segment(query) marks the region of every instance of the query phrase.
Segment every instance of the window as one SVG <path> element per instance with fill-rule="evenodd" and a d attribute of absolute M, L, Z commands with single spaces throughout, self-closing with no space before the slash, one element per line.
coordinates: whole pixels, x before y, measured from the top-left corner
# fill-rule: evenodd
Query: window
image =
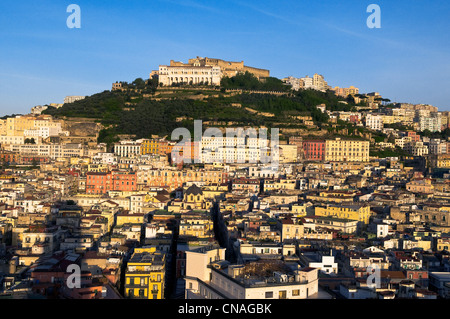
<path fill-rule="evenodd" d="M 266 293 L 265 291 L 265 298 L 273 298 L 273 292 L 271 292 L 267 291 Z"/>
<path fill-rule="evenodd" d="M 294 290 L 292 290 L 292 296 L 299 296 L 300 294 L 300 290 L 298 289 Z"/>

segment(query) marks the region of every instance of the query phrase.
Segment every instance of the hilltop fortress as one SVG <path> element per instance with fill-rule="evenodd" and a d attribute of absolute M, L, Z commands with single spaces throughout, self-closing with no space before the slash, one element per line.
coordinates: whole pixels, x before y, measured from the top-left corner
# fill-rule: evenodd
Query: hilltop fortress
<path fill-rule="evenodd" d="M 270 71 L 263 69 L 251 67 L 244 65 L 244 61 L 236 62 L 222 60 L 220 59 L 196 57 L 197 58 L 189 59 L 187 64 L 182 62 L 171 60 L 169 65 L 160 65 L 158 70 L 152 71 L 149 78 L 153 78 L 157 77 L 160 84 L 167 86 L 174 84 L 194 84 L 215 85 L 219 85 L 223 76 L 232 77 L 238 73 L 248 71 L 254 75 L 259 79 L 265 78 L 270 76 Z"/>

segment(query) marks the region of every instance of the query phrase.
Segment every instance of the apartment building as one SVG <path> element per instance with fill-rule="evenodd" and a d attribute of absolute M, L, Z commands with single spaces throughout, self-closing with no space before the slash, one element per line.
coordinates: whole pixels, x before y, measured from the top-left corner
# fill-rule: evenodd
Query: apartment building
<path fill-rule="evenodd" d="M 197 215 L 191 216 L 184 216 L 182 220 L 179 225 L 179 236 L 190 236 L 200 238 L 211 238 L 214 236 L 213 229 L 213 220 L 205 216 Z"/>
<path fill-rule="evenodd" d="M 414 156 L 422 156 L 427 155 L 429 154 L 429 150 L 427 145 L 426 145 L 422 142 L 410 142 L 405 145 L 403 149 L 410 153 Z"/>
<path fill-rule="evenodd" d="M 428 146 L 429 150 L 429 154 L 436 155 L 445 154 L 449 151 L 448 147 L 449 143 L 445 142 L 444 140 L 438 139 L 431 139 Z"/>
<path fill-rule="evenodd" d="M 175 189 L 183 186 L 187 181 L 194 182 L 201 182 L 207 184 L 219 184 L 228 182 L 228 172 L 221 170 L 208 169 L 196 170 L 175 170 L 168 168 L 162 169 L 152 169 L 138 172 L 138 182 L 151 187 L 166 187 L 170 190 L 175 190 Z"/>
<path fill-rule="evenodd" d="M 359 89 L 353 86 L 351 86 L 347 88 L 334 87 L 332 90 L 336 93 L 335 94 L 342 97 L 346 97 L 349 95 L 354 95 L 359 94 Z"/>
<path fill-rule="evenodd" d="M 367 162 L 369 159 L 369 148 L 370 144 L 369 141 L 351 140 L 337 138 L 333 140 L 326 140 L 325 151 L 325 161 L 352 162 Z"/>
<path fill-rule="evenodd" d="M 30 250 L 32 254 L 37 255 L 48 253 L 50 253 L 58 249 L 60 245 L 60 243 L 64 238 L 67 232 L 58 227 L 48 227 L 36 225 L 33 225 L 23 232 L 22 237 L 22 248 Z"/>
<path fill-rule="evenodd" d="M 358 221 L 356 220 L 332 217 L 316 216 L 310 216 L 308 217 L 304 217 L 305 223 L 314 225 L 314 228 L 321 228 L 335 231 L 340 232 L 346 234 L 351 234 L 356 232 L 358 225 Z"/>
<path fill-rule="evenodd" d="M 136 248 L 127 265 L 125 276 L 124 289 L 125 297 L 131 299 L 164 299 L 165 277 L 165 271 L 166 255 L 158 250 L 154 247 L 144 247 L 142 248 Z"/>
<path fill-rule="evenodd" d="M 18 154 L 26 156 L 47 157 L 52 159 L 63 158 L 83 157 L 85 153 L 85 148 L 80 144 L 22 144 L 18 145 L 10 145 L 9 150 Z"/>
<path fill-rule="evenodd" d="M 159 141 L 160 140 L 154 139 L 142 139 L 137 141 L 140 145 L 140 154 L 142 155 L 151 154 L 158 155 L 160 154 Z"/>
<path fill-rule="evenodd" d="M 288 239 L 302 239 L 304 235 L 304 225 L 299 221 L 295 221 L 290 218 L 286 218 L 286 219 L 281 220 L 281 226 L 282 230 L 281 235 L 281 241 L 284 241 Z"/>
<path fill-rule="evenodd" d="M 354 205 L 346 205 L 344 204 L 340 205 L 336 205 L 329 204 L 325 205 L 320 205 L 315 207 L 315 215 L 320 216 L 331 217 L 331 216 L 342 219 L 346 219 L 355 220 L 364 224 L 368 224 L 371 214 L 370 206 L 352 204 Z"/>
<path fill-rule="evenodd" d="M 367 114 L 366 117 L 366 127 L 371 128 L 369 129 L 381 131 L 383 128 L 383 118 L 381 115 L 371 114 Z"/>
<path fill-rule="evenodd" d="M 118 156 L 125 157 L 130 157 L 134 155 L 135 156 L 141 154 L 141 144 L 136 141 L 122 141 L 114 144 L 114 154 Z"/>
<path fill-rule="evenodd" d="M 427 194 L 433 193 L 434 186 L 432 185 L 432 181 L 429 179 L 419 179 L 408 182 L 406 185 L 406 189 L 411 192 L 416 193 L 429 193 Z"/>
<path fill-rule="evenodd" d="M 275 263 L 261 261 L 232 265 L 223 259 L 225 251 L 214 247 L 210 248 L 203 247 L 197 250 L 186 252 L 186 299 L 302 299 L 306 299 L 318 294 L 318 269 L 307 267 L 300 270 L 300 267 L 292 269 L 281 261 Z M 272 272 L 270 276 L 262 274 Z"/>
<path fill-rule="evenodd" d="M 436 158 L 432 161 L 434 162 L 436 167 L 439 168 L 450 168 L 450 154 L 443 154 L 436 156 Z"/>
<path fill-rule="evenodd" d="M 137 179 L 136 172 L 132 171 L 124 171 L 114 170 L 110 172 L 88 172 L 86 175 L 86 194 L 105 194 L 110 191 L 127 191 L 129 192 L 137 190 Z"/>
<path fill-rule="evenodd" d="M 348 203 L 354 202 L 355 197 L 358 193 L 349 191 L 342 190 L 328 190 L 324 191 L 321 191 L 307 194 L 306 197 L 308 200 L 315 201 L 324 202 L 343 203 L 347 202 Z"/>
<path fill-rule="evenodd" d="M 441 113 L 437 112 L 432 112 L 428 114 L 420 114 L 418 119 L 419 125 L 419 130 L 422 131 L 428 130 L 431 132 L 440 132 L 442 127 L 441 122 Z"/>
<path fill-rule="evenodd" d="M 325 157 L 325 140 L 304 140 L 303 143 L 304 160 L 309 161 L 323 161 Z"/>

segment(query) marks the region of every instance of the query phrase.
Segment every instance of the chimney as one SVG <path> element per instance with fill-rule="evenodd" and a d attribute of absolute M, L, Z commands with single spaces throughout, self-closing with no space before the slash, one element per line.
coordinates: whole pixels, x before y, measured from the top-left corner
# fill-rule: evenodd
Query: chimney
<path fill-rule="evenodd" d="M 11 258 L 9 262 L 9 273 L 11 274 L 15 274 L 17 269 L 18 262 L 18 258 L 19 257 L 15 256 Z"/>

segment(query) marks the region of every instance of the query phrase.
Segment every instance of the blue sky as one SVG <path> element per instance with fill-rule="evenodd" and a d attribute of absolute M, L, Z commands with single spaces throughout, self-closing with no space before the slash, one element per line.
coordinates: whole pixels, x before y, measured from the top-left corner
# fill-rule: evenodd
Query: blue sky
<path fill-rule="evenodd" d="M 450 110 L 450 21 L 450 2 L 443 0 L 426 1 L 410 0 L 383 1 L 379 0 L 341 0 L 337 1 L 289 0 L 265 0 L 255 1 L 233 0 L 163 0 L 103 1 L 59 0 L 21 1 L 1 0 L 0 8 L 0 115 L 28 113 L 32 106 L 50 103 L 61 103 L 66 95 L 89 95 L 109 89 L 114 81 L 132 81 L 137 77 L 148 78 L 149 73 L 161 64 L 168 64 L 171 59 L 185 62 L 196 55 L 236 61 L 244 60 L 246 65 L 269 69 L 272 76 L 280 78 L 291 75 L 297 77 L 318 73 L 323 75 L 330 85 L 345 87 L 352 85 L 359 87 L 361 92 L 379 92 L 382 96 L 398 102 L 427 103 L 438 106 L 440 110 Z M 381 7 L 381 29 L 369 29 L 365 23 L 369 15 L 365 10 L 373 2 Z M 81 7 L 81 29 L 68 29 L 66 7 L 73 3 Z"/>

